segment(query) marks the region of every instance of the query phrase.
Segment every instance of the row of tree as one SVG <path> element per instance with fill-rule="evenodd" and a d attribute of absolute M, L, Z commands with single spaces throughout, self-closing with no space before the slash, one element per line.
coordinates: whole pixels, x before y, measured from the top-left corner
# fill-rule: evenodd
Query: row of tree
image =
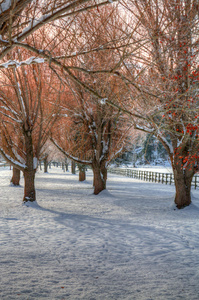
<path fill-rule="evenodd" d="M 42 148 L 49 138 L 64 155 L 79 163 L 91 165 L 94 173 L 94 193 L 98 193 L 106 187 L 107 167 L 109 163 L 128 143 L 131 128 L 145 132 L 156 137 L 166 149 L 173 168 L 176 190 L 175 204 L 179 209 L 191 204 L 191 181 L 198 168 L 199 157 L 198 112 L 199 69 L 198 62 L 198 35 L 198 0 L 126 0 L 115 3 L 86 1 L 62 1 L 54 0 L 44 1 L 4 0 L 1 5 L 1 51 L 0 56 L 3 61 L 0 66 L 2 74 L 0 91 L 1 95 L 1 152 L 5 158 L 24 173 L 25 183 L 24 201 L 35 200 L 34 178 L 38 160 L 41 155 Z"/>
<path fill-rule="evenodd" d="M 96 74 L 86 74 L 86 72 L 79 73 L 79 69 L 105 68 L 107 66 L 114 65 L 115 59 L 110 49 L 105 50 L 106 58 L 102 52 L 93 50 L 79 57 L 74 50 L 81 52 L 82 43 L 93 49 L 98 49 L 99 45 L 109 43 L 107 33 L 109 31 L 110 21 L 114 24 L 116 20 L 113 12 L 109 17 L 105 9 L 102 13 L 78 16 L 74 19 L 72 25 L 61 32 L 56 29 L 53 35 L 53 50 L 61 60 L 66 58 L 66 47 L 70 44 L 72 54 L 67 57 L 69 68 L 74 70 L 72 75 L 77 79 L 73 80 L 62 69 L 53 67 L 40 58 L 30 57 L 31 51 L 17 47 L 10 54 L 11 60 L 2 64 L 1 92 L 1 114 L 2 118 L 1 131 L 1 153 L 15 168 L 22 171 L 24 175 L 24 201 L 34 201 L 36 197 L 34 182 L 38 161 L 42 158 L 47 140 L 50 139 L 63 154 L 81 165 L 91 165 L 94 175 L 94 193 L 97 194 L 106 188 L 107 172 L 108 164 L 117 154 L 123 150 L 128 131 L 127 120 L 117 109 L 104 105 L 103 99 L 109 98 L 116 103 L 125 98 L 126 91 L 119 86 L 119 78 L 100 72 Z M 49 43 L 49 39 L 46 35 L 46 27 L 35 35 L 31 37 L 36 45 Z M 102 96 L 100 100 L 95 96 L 95 91 Z M 77 36 L 81 36 L 81 43 L 79 42 Z M 89 82 L 85 87 L 84 82 Z M 73 36 L 69 38 L 69 32 Z M 90 25 L 96 23 L 95 27 Z"/>

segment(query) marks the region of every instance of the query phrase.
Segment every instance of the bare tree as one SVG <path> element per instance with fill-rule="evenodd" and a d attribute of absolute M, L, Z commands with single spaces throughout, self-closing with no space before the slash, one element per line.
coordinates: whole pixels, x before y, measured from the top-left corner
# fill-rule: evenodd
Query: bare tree
<path fill-rule="evenodd" d="M 12 41 L 12 47 L 8 49 L 4 47 L 5 52 L 2 57 L 17 46 L 28 50 L 33 56 L 21 60 L 20 62 L 15 59 L 7 60 L 0 65 L 0 69 L 12 67 L 20 67 L 21 65 L 34 64 L 48 62 L 50 67 L 63 75 L 68 77 L 78 84 L 88 92 L 92 94 L 99 99 L 104 99 L 95 88 L 90 86 L 82 74 L 91 75 L 98 73 L 112 73 L 120 67 L 122 60 L 119 54 L 126 55 L 126 48 L 131 36 L 127 25 L 121 18 L 120 11 L 116 5 L 114 6 L 107 1 L 95 4 L 90 3 L 88 6 L 88 1 L 83 5 L 79 4 L 80 8 L 74 1 L 75 8 L 67 14 L 57 14 L 57 9 L 63 6 L 59 6 L 55 3 L 49 14 L 56 13 L 56 17 L 53 15 L 52 20 L 47 18 L 45 14 L 38 22 L 33 22 L 33 27 L 29 25 L 30 31 L 26 28 L 21 32 L 25 33 L 24 40 L 19 35 L 16 41 Z M 114 52 L 115 61 L 108 65 L 102 65 L 104 67 L 94 66 L 89 70 L 82 62 L 90 53 L 102 52 L 102 57 L 106 50 Z M 30 9 L 30 13 L 35 15 L 42 6 L 37 4 L 37 9 Z M 49 7 L 53 6 L 54 1 L 50 1 Z M 100 7 L 106 5 L 106 8 Z M 102 38 L 103 34 L 106 38 Z M 12 51 L 13 55 L 16 51 Z"/>
<path fill-rule="evenodd" d="M 34 182 L 36 169 L 42 146 L 43 146 L 48 138 L 50 130 L 56 119 L 58 108 L 60 93 L 59 86 L 56 85 L 56 75 L 48 70 L 42 71 L 38 64 L 17 69 L 12 68 L 4 71 L 4 77 L 1 77 L 0 100 L 0 112 L 2 119 L 0 126 L 0 150 L 3 157 L 15 167 L 24 173 L 24 201 L 33 201 L 36 199 Z"/>
<path fill-rule="evenodd" d="M 80 164 L 90 165 L 92 167 L 94 175 L 94 193 L 97 194 L 106 188 L 107 172 L 107 168 L 112 159 L 124 150 L 126 138 L 128 134 L 128 128 L 125 117 L 111 106 L 111 108 L 96 100 L 89 94 L 85 92 L 78 86 L 72 85 L 72 92 L 66 94 L 65 105 L 62 100 L 62 107 L 61 117 L 56 127 L 56 131 L 53 131 L 52 140 L 57 147 L 68 157 Z M 101 93 L 115 101 L 119 98 L 121 101 L 122 93 L 121 87 L 117 89 L 118 84 L 117 79 L 113 77 L 111 82 L 110 78 L 100 76 L 100 78 L 95 78 L 94 85 L 98 85 L 99 90 L 101 85 Z M 72 98 L 69 103 L 69 94 Z M 123 97 L 125 97 L 125 93 L 123 93 Z"/>
<path fill-rule="evenodd" d="M 77 21 L 77 39 L 82 39 L 87 48 L 93 51 L 80 52 L 82 44 L 75 40 L 75 46 L 72 51 L 77 50 L 77 54 L 72 56 L 71 60 L 71 64 L 69 68 L 77 80 L 69 76 L 64 72 L 60 75 L 67 86 L 62 102 L 62 117 L 59 122 L 59 131 L 53 133 L 52 137 L 54 142 L 63 153 L 78 163 L 91 165 L 94 173 L 94 193 L 97 194 L 106 188 L 107 172 L 108 165 L 113 158 L 123 151 L 128 130 L 125 117 L 113 107 L 108 107 L 105 105 L 106 101 L 116 104 L 126 100 L 127 91 L 121 79 L 117 78 L 110 74 L 118 62 L 117 69 L 120 65 L 120 58 L 118 54 L 119 48 L 118 43 L 121 43 L 121 35 L 123 38 L 123 29 L 117 10 L 111 9 L 109 11 L 105 10 L 95 13 L 81 15 Z M 101 45 L 104 46 L 103 51 L 98 51 Z M 86 82 L 87 88 L 81 83 Z"/>
<path fill-rule="evenodd" d="M 198 107 L 199 94 L 198 96 L 199 76 L 198 57 L 199 53 L 198 49 L 199 43 L 198 35 L 199 31 L 198 6 L 198 1 L 192 0 L 181 1 L 143 0 L 132 0 L 128 1 L 123 1 L 123 7 L 133 19 L 139 20 L 140 26 L 134 33 L 133 37 L 139 45 L 137 52 L 133 52 L 132 55 L 125 59 L 123 72 L 117 75 L 122 77 L 129 90 L 131 101 L 128 106 L 120 107 L 130 115 L 135 127 L 140 130 L 153 134 L 162 142 L 169 155 L 174 174 L 176 192 L 175 203 L 178 208 L 183 208 L 191 203 L 191 182 L 194 175 L 198 170 L 199 156 Z"/>
<path fill-rule="evenodd" d="M 14 167 L 13 167 L 13 172 L 11 180 L 11 183 L 15 186 L 19 186 L 20 184 L 20 170 L 18 168 Z"/>
<path fill-rule="evenodd" d="M 109 4 L 110 5 L 109 1 L 99 1 L 96 4 L 95 1 L 89 0 L 62 1 L 58 0 L 3 0 L 0 3 L 0 48 L 1 46 L 0 55 L 0 59 L 1 59 L 12 50 L 15 46 L 26 47 L 27 43 L 26 39 L 37 30 L 49 23 L 52 27 L 57 26 L 56 21 L 62 19 L 69 19 L 74 16 L 84 11 L 88 11 L 91 9 L 97 9 L 101 6 Z"/>

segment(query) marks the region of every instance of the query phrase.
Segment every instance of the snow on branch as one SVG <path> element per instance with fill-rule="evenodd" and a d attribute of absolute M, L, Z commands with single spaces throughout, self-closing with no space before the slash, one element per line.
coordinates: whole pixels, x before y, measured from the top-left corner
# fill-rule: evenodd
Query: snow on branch
<path fill-rule="evenodd" d="M 25 165 L 25 161 L 17 152 L 13 147 L 12 150 L 12 151 L 15 156 L 20 163 Z"/>
<path fill-rule="evenodd" d="M 135 124 L 134 127 L 135 129 L 145 132 L 149 133 L 153 133 L 154 131 L 154 129 L 153 128 L 149 128 L 143 125 L 141 127 L 139 124 Z"/>
<path fill-rule="evenodd" d="M 44 58 L 34 57 L 34 56 L 27 59 L 28 60 L 20 61 L 14 60 L 10 60 L 4 63 L 0 64 L 0 69 L 15 68 L 16 68 L 27 65 L 43 63 L 45 62 L 45 59 Z"/>
<path fill-rule="evenodd" d="M 2 13 L 7 10 L 11 7 L 11 0 L 4 0 L 4 1 L 0 3 L 0 13 Z"/>
<path fill-rule="evenodd" d="M 18 161 L 14 159 L 9 155 L 4 152 L 2 148 L 0 148 L 0 152 L 2 156 L 3 156 L 5 160 L 9 162 L 10 164 L 23 171 L 26 167 L 26 165 L 22 163 L 21 163 Z"/>
<path fill-rule="evenodd" d="M 55 10 L 50 8 L 50 12 L 46 12 L 46 14 L 44 14 L 39 18 L 30 20 L 29 24 L 22 32 L 17 38 L 17 41 L 21 41 L 28 37 L 31 34 L 43 26 L 43 25 L 59 19 L 61 18 L 70 17 L 81 12 L 97 7 L 109 4 L 109 1 L 103 1 L 96 4 L 92 5 L 89 6 L 90 0 L 75 0 L 73 1 L 68 3 L 68 2 L 64 3 L 59 7 L 56 10 L 56 5 L 54 6 Z M 82 8 L 83 7 L 80 6 L 84 4 L 87 4 L 87 6 Z M 119 0 L 113 0 L 113 2 L 117 2 Z"/>
<path fill-rule="evenodd" d="M 109 98 L 102 98 L 101 100 L 100 98 L 100 103 L 103 105 L 105 105 L 108 99 Z"/>
<path fill-rule="evenodd" d="M 10 119 L 15 122 L 20 123 L 21 123 L 21 121 L 16 119 L 11 116 L 7 114 L 2 112 L 1 110 L 0 113 L 1 114 L 6 117 Z"/>
<path fill-rule="evenodd" d="M 47 20 L 55 14 L 50 13 L 48 14 L 42 15 L 40 18 L 36 19 L 34 19 L 30 20 L 29 24 L 22 32 L 18 37 L 17 39 L 19 39 L 27 33 L 31 31 L 32 30 L 34 31 L 39 25 L 39 27 L 46 23 L 46 19 Z"/>

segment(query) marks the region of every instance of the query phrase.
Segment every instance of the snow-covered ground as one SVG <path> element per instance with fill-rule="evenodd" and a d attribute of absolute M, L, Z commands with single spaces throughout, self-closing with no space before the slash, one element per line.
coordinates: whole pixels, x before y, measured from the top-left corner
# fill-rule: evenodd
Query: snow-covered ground
<path fill-rule="evenodd" d="M 170 166 L 153 166 L 147 165 L 149 166 L 145 165 L 147 166 L 138 167 L 133 169 L 145 171 L 149 171 L 163 173 L 172 173 L 173 171 L 172 172 L 172 167 Z"/>
<path fill-rule="evenodd" d="M 87 174 L 87 181 L 82 183 L 78 182 L 78 175 L 73 175 L 69 172 L 65 173 L 60 169 L 52 168 L 48 174 L 38 173 L 36 179 L 37 195 L 38 203 L 28 207 L 22 204 L 23 190 L 23 178 L 21 182 L 22 187 L 13 187 L 9 185 L 11 171 L 5 168 L 0 168 L 0 274 L 1 278 L 0 291 L 0 299 L 62 299 L 73 300 L 77 299 L 94 300 L 125 300 L 172 300 L 184 299 L 199 300 L 199 190 L 193 191 L 193 204 L 189 207 L 179 211 L 174 209 L 173 203 L 174 187 L 158 184 L 144 182 L 111 174 L 108 180 L 108 190 L 95 197 L 92 193 L 92 175 L 90 170 Z"/>
<path fill-rule="evenodd" d="M 174 172 L 172 171 L 172 167 L 169 165 L 165 166 L 161 165 L 157 166 L 148 165 L 138 166 L 135 168 L 132 166 L 126 166 L 122 165 L 124 166 L 120 166 L 117 168 L 127 169 L 131 169 L 144 171 L 148 171 L 163 173 L 170 173 Z"/>

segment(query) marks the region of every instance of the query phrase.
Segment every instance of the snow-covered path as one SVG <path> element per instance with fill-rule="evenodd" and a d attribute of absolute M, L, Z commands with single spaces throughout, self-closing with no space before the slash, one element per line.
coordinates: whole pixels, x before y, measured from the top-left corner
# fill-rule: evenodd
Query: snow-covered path
<path fill-rule="evenodd" d="M 8 185 L 11 174 L 8 169 L 0 168 L 0 262 L 1 272 L 0 299 L 72 299 L 99 300 L 103 299 L 154 300 L 182 299 L 199 300 L 199 191 L 193 191 L 194 200 L 191 206 L 180 211 L 174 210 L 173 201 L 174 187 L 165 185 L 148 183 L 115 175 L 109 175 L 108 184 L 108 190 L 95 197 L 92 193 L 92 175 L 90 170 L 87 174 L 87 181 L 82 183 L 78 182 L 78 176 L 67 173 L 63 173 L 61 169 L 52 168 L 48 174 L 38 173 L 36 181 L 38 204 L 27 207 L 21 204 L 23 196 L 23 180 L 21 181 L 22 187 L 13 187 Z"/>

